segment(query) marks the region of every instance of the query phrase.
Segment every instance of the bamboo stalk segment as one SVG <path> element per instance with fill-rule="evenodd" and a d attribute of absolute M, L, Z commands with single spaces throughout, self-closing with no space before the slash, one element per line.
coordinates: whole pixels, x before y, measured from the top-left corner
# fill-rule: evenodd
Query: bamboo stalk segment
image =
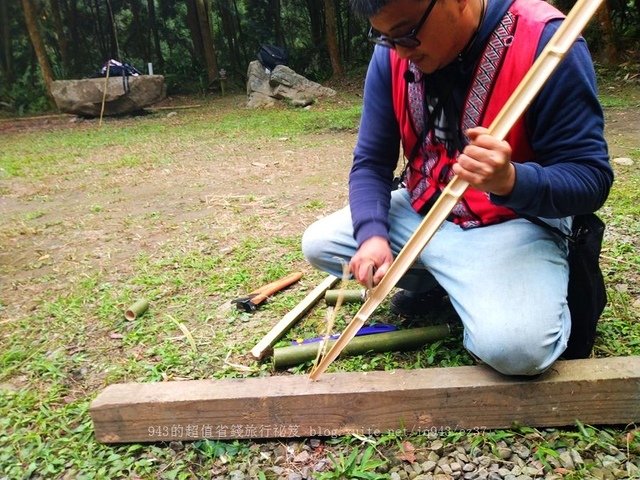
<path fill-rule="evenodd" d="M 310 374 L 311 380 L 316 380 L 336 358 L 411 266 L 459 201 L 470 184 L 456 175 L 452 179 L 397 257 L 385 275 L 339 338 Z M 547 45 L 496 117 L 488 129 L 489 133 L 502 141 L 523 113 L 567 53 L 603 0 L 578 0 Z"/>
<path fill-rule="evenodd" d="M 344 349 L 341 354 L 345 356 L 361 355 L 370 352 L 375 353 L 397 351 L 409 351 L 418 349 L 429 343 L 446 338 L 450 333 L 450 327 L 446 324 L 425 327 L 408 329 L 355 337 Z M 317 356 L 318 343 L 310 343 L 294 346 L 290 346 L 274 349 L 273 358 L 275 369 L 285 368 L 313 360 Z M 328 345 L 332 345 L 335 341 L 330 341 Z"/>
<path fill-rule="evenodd" d="M 340 296 L 342 295 L 342 303 L 344 304 L 363 303 L 366 299 L 367 295 L 367 291 L 365 289 L 355 290 L 342 290 L 328 290 L 325 294 L 325 300 L 326 304 L 332 306 L 337 304 Z"/>
<path fill-rule="evenodd" d="M 125 312 L 124 316 L 128 321 L 132 321 L 144 314 L 147 310 L 149 306 L 149 301 L 145 298 L 143 298 L 138 300 L 128 308 Z"/>

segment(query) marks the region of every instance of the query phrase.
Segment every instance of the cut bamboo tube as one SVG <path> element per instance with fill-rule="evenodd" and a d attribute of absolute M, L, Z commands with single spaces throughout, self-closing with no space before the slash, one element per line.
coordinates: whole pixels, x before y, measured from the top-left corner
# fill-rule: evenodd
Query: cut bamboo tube
<path fill-rule="evenodd" d="M 429 343 L 446 338 L 450 333 L 450 327 L 446 324 L 415 328 L 355 337 L 342 351 L 340 355 L 347 356 L 360 355 L 370 352 L 376 353 L 383 352 L 415 350 Z M 313 360 L 317 354 L 319 342 L 290 346 L 274 349 L 273 360 L 276 369 L 289 367 Z M 329 341 L 330 346 L 338 340 Z"/>
<path fill-rule="evenodd" d="M 452 179 L 397 257 L 378 285 L 337 341 L 311 373 L 310 378 L 315 381 L 337 357 L 378 306 L 407 271 L 459 201 L 470 184 L 456 175 Z M 521 116 L 574 43 L 589 20 L 599 7 L 603 0 L 578 0 L 556 32 L 516 89 L 496 117 L 488 129 L 488 133 L 500 140 L 504 139 L 517 120 Z"/>
<path fill-rule="evenodd" d="M 262 359 L 271 348 L 301 317 L 307 313 L 316 302 L 324 295 L 326 291 L 332 287 L 338 282 L 339 278 L 330 275 L 319 285 L 313 290 L 292 310 L 284 316 L 250 352 L 255 359 Z"/>
<path fill-rule="evenodd" d="M 149 303 L 147 299 L 143 298 L 138 300 L 125 311 L 125 317 L 128 321 L 132 321 L 145 313 L 149 307 Z"/>
<path fill-rule="evenodd" d="M 346 304 L 351 303 L 362 303 L 366 300 L 367 292 L 364 288 L 359 290 L 328 290 L 325 294 L 325 300 L 326 304 L 331 306 L 336 305 L 338 299 L 342 294 L 342 303 Z"/>

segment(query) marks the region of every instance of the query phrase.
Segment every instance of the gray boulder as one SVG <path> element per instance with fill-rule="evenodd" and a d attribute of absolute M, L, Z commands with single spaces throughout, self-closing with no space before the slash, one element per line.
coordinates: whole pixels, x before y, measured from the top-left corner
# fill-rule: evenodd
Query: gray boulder
<path fill-rule="evenodd" d="M 336 92 L 332 89 L 324 87 L 317 83 L 309 80 L 285 65 L 278 65 L 271 71 L 266 68 L 257 60 L 250 63 L 248 69 L 247 93 L 248 97 L 247 107 L 273 106 L 277 101 L 286 100 L 297 106 L 307 106 L 313 104 L 318 98 L 335 96 Z"/>
<path fill-rule="evenodd" d="M 166 95 L 166 88 L 164 77 L 159 75 L 126 76 L 123 83 L 123 77 L 98 78 L 56 81 L 52 82 L 51 92 L 59 110 L 65 113 L 87 116 L 100 116 L 104 97 L 105 102 L 104 115 L 108 116 L 125 114 L 139 111 L 164 99 Z"/>

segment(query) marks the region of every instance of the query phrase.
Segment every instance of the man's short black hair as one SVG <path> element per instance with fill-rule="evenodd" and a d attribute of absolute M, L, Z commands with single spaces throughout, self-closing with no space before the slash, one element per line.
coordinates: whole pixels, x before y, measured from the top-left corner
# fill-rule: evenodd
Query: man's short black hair
<path fill-rule="evenodd" d="M 385 6 L 393 0 L 350 0 L 350 5 L 355 14 L 365 18 L 369 18 L 375 15 Z"/>
<path fill-rule="evenodd" d="M 350 5 L 355 14 L 364 18 L 369 18 L 375 15 L 381 11 L 385 6 L 393 2 L 393 0 L 350 0 Z M 422 0 L 415 0 L 420 1 Z"/>

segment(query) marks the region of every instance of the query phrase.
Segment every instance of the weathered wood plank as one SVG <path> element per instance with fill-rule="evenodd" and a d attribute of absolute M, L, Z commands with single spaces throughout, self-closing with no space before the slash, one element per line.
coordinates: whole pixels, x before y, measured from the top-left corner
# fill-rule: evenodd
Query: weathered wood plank
<path fill-rule="evenodd" d="M 535 427 L 573 425 L 577 419 L 586 424 L 624 424 L 640 421 L 640 356 L 556 362 L 552 369 L 534 380 L 521 380 L 503 376 L 485 366 L 442 368 L 386 372 L 328 374 L 316 383 L 301 375 L 242 379 L 205 380 L 159 383 L 118 384 L 107 387 L 93 402 L 90 408 L 97 440 L 112 443 L 177 440 L 261 438 L 286 438 L 341 435 L 350 433 L 381 434 L 393 431 L 403 434 L 441 430 L 481 430 L 510 427 L 514 422 Z"/>

